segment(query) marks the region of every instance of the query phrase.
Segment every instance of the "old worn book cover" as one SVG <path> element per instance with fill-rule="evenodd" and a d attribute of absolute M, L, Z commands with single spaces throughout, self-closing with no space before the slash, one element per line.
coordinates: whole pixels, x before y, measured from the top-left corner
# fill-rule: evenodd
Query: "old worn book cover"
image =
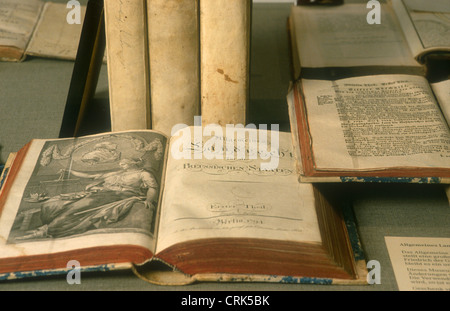
<path fill-rule="evenodd" d="M 67 17 L 70 12 L 64 3 L 58 3 L 46 2 L 38 0 L 1 0 L 0 5 L 2 9 L 0 12 L 0 21 L 2 24 L 0 31 L 0 60 L 7 61 L 23 61 L 29 55 L 40 57 L 75 60 L 78 48 L 86 6 L 80 6 L 76 9 L 79 20 L 72 23 L 68 22 Z"/>

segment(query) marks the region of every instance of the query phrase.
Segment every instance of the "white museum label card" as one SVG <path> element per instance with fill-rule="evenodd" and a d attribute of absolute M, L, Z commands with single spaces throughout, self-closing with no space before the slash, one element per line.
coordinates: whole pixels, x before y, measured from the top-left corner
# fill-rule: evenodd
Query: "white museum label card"
<path fill-rule="evenodd" d="M 450 290 L 450 238 L 407 237 L 385 237 L 387 247 L 399 289 L 402 291 L 441 291 Z"/>

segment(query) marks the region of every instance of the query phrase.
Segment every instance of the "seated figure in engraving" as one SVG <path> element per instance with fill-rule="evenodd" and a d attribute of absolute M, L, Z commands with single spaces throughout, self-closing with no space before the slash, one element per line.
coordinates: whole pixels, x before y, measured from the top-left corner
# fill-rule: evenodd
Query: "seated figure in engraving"
<path fill-rule="evenodd" d="M 44 225 L 31 233 L 18 239 L 24 239 L 50 237 L 55 238 L 79 234 L 106 224 L 117 222 L 127 215 L 135 202 L 142 202 L 154 213 L 159 192 L 159 187 L 153 174 L 141 168 L 141 160 L 124 159 L 119 162 L 120 170 L 112 172 L 92 174 L 70 170 L 66 173 L 82 178 L 90 178 L 94 181 L 89 184 L 83 192 L 56 196 L 43 203 L 41 210 L 41 220 Z"/>

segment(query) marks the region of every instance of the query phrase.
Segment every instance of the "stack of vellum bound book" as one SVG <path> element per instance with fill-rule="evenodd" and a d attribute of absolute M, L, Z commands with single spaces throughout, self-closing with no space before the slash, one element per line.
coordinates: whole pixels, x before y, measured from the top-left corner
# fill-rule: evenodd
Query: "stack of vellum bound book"
<path fill-rule="evenodd" d="M 228 134 L 202 135 L 202 127 L 185 127 L 170 138 L 157 131 L 148 130 L 113 132 L 83 137 L 51 140 L 34 140 L 10 157 L 3 174 L 0 198 L 0 280 L 68 273 L 73 267 L 67 264 L 75 260 L 81 264 L 81 272 L 132 269 L 139 278 L 158 284 L 187 284 L 199 281 L 304 283 L 311 284 L 366 284 L 366 266 L 351 212 L 328 192 L 311 184 L 298 182 L 290 133 L 249 129 L 236 129 L 231 138 Z"/>
<path fill-rule="evenodd" d="M 174 125 L 181 124 L 194 125 L 194 117 L 201 114 L 204 124 L 245 124 L 248 100 L 250 29 L 252 0 L 104 0 L 105 11 L 108 69 L 112 130 L 147 129 L 151 128 L 170 135 Z"/>

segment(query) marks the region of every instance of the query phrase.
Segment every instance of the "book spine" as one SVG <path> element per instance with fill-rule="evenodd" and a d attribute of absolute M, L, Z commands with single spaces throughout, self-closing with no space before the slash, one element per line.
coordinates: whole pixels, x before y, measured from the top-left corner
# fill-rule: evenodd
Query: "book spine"
<path fill-rule="evenodd" d="M 115 131 L 150 128 L 151 124 L 149 104 L 148 57 L 146 4 L 146 0 L 104 0 L 107 63 L 111 121 L 111 130 Z"/>
<path fill-rule="evenodd" d="M 147 0 L 149 58 L 150 68 L 150 82 L 152 129 L 160 131 L 167 135 L 171 135 L 171 131 L 174 125 L 179 124 L 193 125 L 195 116 L 199 114 L 199 36 L 198 13 L 198 0 Z"/>
<path fill-rule="evenodd" d="M 246 113 L 249 97 L 250 37 L 252 0 L 200 0 L 200 25 L 201 101 L 202 121 L 204 125 L 213 123 L 221 125 L 232 124 L 246 124 Z"/>

